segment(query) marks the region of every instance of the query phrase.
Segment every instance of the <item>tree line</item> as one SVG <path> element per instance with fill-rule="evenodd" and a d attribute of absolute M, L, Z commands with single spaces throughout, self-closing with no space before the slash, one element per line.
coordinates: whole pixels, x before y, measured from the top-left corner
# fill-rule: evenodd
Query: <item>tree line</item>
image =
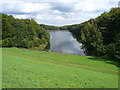
<path fill-rule="evenodd" d="M 105 12 L 101 14 L 101 15 L 94 19 L 91 19 L 87 21 L 80 24 L 71 25 L 67 27 L 67 28 L 79 42 L 83 44 L 82 47 L 87 55 L 98 56 L 113 60 L 119 61 L 120 59 L 120 8 L 112 8 L 109 12 Z"/>
<path fill-rule="evenodd" d="M 26 48 L 38 49 L 40 50 L 49 49 L 50 47 L 50 36 L 48 31 L 43 28 L 32 19 L 33 20 L 27 19 L 15 19 L 12 15 L 8 15 L 0 13 L 1 16 L 2 14 L 2 47 L 11 47 Z"/>
<path fill-rule="evenodd" d="M 50 25 L 40 24 L 40 26 L 47 30 L 67 30 L 67 26 L 56 26 Z"/>

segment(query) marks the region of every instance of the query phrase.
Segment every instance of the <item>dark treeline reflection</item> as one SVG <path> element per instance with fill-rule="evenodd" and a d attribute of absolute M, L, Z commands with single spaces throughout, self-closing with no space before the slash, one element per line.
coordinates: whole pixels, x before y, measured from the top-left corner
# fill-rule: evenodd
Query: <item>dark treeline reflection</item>
<path fill-rule="evenodd" d="M 56 52 L 70 54 L 81 55 L 85 55 L 83 49 L 81 49 L 81 44 L 77 42 L 75 38 L 73 38 L 72 34 L 70 32 L 66 31 L 50 31 L 50 38 L 51 36 L 50 41 L 50 46 L 51 44 L 50 51 L 52 52 Z"/>

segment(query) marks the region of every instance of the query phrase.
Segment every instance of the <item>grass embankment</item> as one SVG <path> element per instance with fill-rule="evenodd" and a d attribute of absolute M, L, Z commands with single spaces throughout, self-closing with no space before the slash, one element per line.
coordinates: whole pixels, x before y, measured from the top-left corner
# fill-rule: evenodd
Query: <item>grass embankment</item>
<path fill-rule="evenodd" d="M 113 63 L 110 61 L 104 61 L 104 60 L 92 57 L 80 56 L 71 55 L 55 53 L 45 52 L 30 50 L 14 48 L 3 48 L 3 79 L 3 88 L 117 88 L 118 86 L 118 67 L 110 63 Z"/>

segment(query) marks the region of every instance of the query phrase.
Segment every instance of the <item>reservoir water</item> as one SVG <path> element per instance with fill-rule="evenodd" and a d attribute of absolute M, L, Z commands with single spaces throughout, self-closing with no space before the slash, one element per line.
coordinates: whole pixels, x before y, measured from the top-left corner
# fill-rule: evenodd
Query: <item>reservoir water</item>
<path fill-rule="evenodd" d="M 51 52 L 56 52 L 68 54 L 83 55 L 85 55 L 83 49 L 81 49 L 81 45 L 83 44 L 81 44 L 74 38 L 73 38 L 72 34 L 68 31 L 49 31 L 50 33 L 50 46 L 51 44 L 50 49 Z"/>

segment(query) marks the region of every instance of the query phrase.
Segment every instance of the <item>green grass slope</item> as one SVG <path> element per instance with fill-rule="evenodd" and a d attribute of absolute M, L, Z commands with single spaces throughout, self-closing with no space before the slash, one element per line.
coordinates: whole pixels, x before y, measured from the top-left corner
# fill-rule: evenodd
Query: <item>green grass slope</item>
<path fill-rule="evenodd" d="M 118 67 L 111 63 L 113 62 L 109 61 L 104 61 L 104 60 L 92 57 L 80 56 L 71 55 L 55 53 L 46 52 L 30 50 L 14 48 L 4 48 L 2 49 L 3 55 L 2 54 L 3 58 L 2 64 L 3 62 L 2 71 L 3 69 L 2 86 L 4 88 L 118 88 Z"/>

